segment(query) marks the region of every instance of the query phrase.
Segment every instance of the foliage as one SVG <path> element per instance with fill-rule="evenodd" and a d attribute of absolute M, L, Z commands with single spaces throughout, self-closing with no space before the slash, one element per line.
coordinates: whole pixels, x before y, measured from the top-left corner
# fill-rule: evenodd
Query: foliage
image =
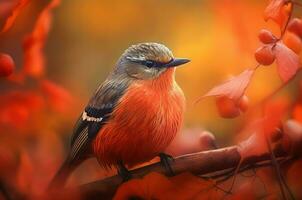
<path fill-rule="evenodd" d="M 281 169 L 275 158 L 271 148 L 276 144 L 267 138 L 277 137 L 279 132 L 283 131 L 294 137 L 302 131 L 302 82 L 296 80 L 301 67 L 302 33 L 302 20 L 298 16 L 294 16 L 294 10 L 302 4 L 291 0 L 271 0 L 264 11 L 264 21 L 274 21 L 281 33 L 277 37 L 270 29 L 261 29 L 258 35 L 261 45 L 254 54 L 257 65 L 242 72 L 223 83 L 216 86 L 196 101 L 199 102 L 206 97 L 214 96 L 219 115 L 224 118 L 234 118 L 246 115 L 248 119 L 238 135 L 243 138 L 238 141 L 241 159 L 238 168 L 247 157 L 260 155 L 268 151 L 272 156 L 272 168 L 254 169 L 250 170 L 248 175 L 237 171 L 220 184 L 214 179 L 206 180 L 188 173 L 181 174 L 170 178 L 156 173 L 150 173 L 142 179 L 135 179 L 121 185 L 116 194 L 115 199 L 126 199 L 132 197 L 137 197 L 145 199 L 218 199 L 222 198 L 239 199 L 243 197 L 251 199 L 264 198 L 292 198 L 293 194 L 297 199 L 302 197 L 300 189 L 302 187 L 301 160 L 296 161 Z M 72 107 L 81 105 L 72 94 L 58 83 L 48 79 L 44 49 L 51 26 L 53 10 L 60 4 L 60 0 L 50 0 L 38 16 L 31 32 L 23 37 L 22 43 L 24 59 L 21 67 L 16 66 L 13 55 L 0 52 L 0 76 L 8 85 L 16 85 L 17 90 L 11 88 L 0 95 L 0 186 L 6 188 L 15 188 L 8 191 L 15 192 L 31 199 L 41 198 L 45 187 L 61 162 L 65 152 L 62 132 L 69 128 L 64 124 L 71 124 L 76 115 Z M 259 70 L 275 63 L 277 72 L 283 84 L 261 101 L 248 109 L 249 105 L 247 90 Z M 216 142 L 212 133 L 204 130 L 188 130 L 176 138 L 167 151 L 176 156 L 181 154 L 207 150 L 216 148 Z M 0 34 L 4 34 L 13 27 L 18 16 L 26 6 L 35 2 L 30 0 L 19 0 L 8 7 L 6 19 L 1 29 Z M 279 98 L 276 101 L 275 96 L 280 94 L 282 89 L 292 83 L 300 95 L 295 99 Z M 238 37 L 245 39 L 245 35 L 240 33 Z M 293 146 L 287 148 L 302 148 Z M 284 146 L 290 145 L 285 142 Z"/>

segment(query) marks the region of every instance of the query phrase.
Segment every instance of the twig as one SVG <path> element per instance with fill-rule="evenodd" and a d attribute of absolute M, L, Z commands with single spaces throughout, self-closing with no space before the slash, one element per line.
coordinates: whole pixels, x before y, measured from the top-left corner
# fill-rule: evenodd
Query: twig
<path fill-rule="evenodd" d="M 12 199 L 4 184 L 2 180 L 0 180 L 0 193 L 2 193 L 2 194 L 4 198 L 4 199 L 9 200 L 11 200 Z"/>
<path fill-rule="evenodd" d="M 300 2 L 295 1 L 291 1 L 293 4 L 298 6 L 302 7 L 302 3 Z"/>
<path fill-rule="evenodd" d="M 239 168 L 241 169 L 237 172 L 239 173 L 249 170 L 254 169 L 266 167 L 272 166 L 272 164 L 271 160 L 268 160 L 264 162 L 252 163 L 251 165 L 247 165 L 246 167 Z M 223 182 L 227 180 L 233 176 L 234 174 L 232 170 L 232 173 L 219 174 L 221 175 L 219 176 L 224 178 L 218 180 L 217 182 Z M 277 159 L 276 159 L 279 164 L 284 163 L 283 161 L 289 162 L 292 159 L 288 158 L 281 157 Z M 217 175 L 216 177 L 212 177 L 215 178 L 219 178 Z"/>
<path fill-rule="evenodd" d="M 266 137 L 266 141 L 271 157 L 272 166 L 275 170 L 278 180 L 278 182 L 280 189 L 283 199 L 287 199 L 283 186 L 283 182 L 281 177 L 281 173 L 279 165 L 276 160 L 276 158 L 271 146 L 271 144 L 269 140 L 270 139 Z"/>
<path fill-rule="evenodd" d="M 15 189 L 17 188 L 15 188 L 11 185 L 7 183 L 4 179 L 0 178 L 0 196 L 1 198 L 1 194 L 2 194 L 5 200 L 21 200 L 25 199 L 25 196 Z"/>

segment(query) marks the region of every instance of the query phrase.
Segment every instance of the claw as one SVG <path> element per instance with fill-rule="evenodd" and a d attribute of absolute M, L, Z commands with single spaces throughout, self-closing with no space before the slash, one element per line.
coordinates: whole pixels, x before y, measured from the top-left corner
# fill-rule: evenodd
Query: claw
<path fill-rule="evenodd" d="M 164 153 L 160 153 L 159 155 L 160 159 L 160 161 L 163 166 L 166 170 L 167 174 L 170 176 L 174 176 L 175 174 L 172 169 L 171 165 L 170 164 L 171 161 L 174 161 L 174 158 L 170 155 Z"/>
<path fill-rule="evenodd" d="M 132 175 L 130 171 L 126 168 L 122 162 L 121 161 L 118 165 L 117 169 L 118 173 L 118 174 L 123 180 L 123 182 L 125 182 L 131 179 L 132 177 Z"/>

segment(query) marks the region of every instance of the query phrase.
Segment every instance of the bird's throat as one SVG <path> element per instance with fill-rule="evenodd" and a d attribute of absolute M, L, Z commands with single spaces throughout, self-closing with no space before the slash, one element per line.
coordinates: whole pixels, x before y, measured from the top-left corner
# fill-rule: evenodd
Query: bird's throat
<path fill-rule="evenodd" d="M 170 68 L 161 74 L 156 78 L 148 81 L 149 86 L 150 86 L 155 89 L 162 90 L 168 90 L 172 88 L 175 81 L 175 68 Z"/>

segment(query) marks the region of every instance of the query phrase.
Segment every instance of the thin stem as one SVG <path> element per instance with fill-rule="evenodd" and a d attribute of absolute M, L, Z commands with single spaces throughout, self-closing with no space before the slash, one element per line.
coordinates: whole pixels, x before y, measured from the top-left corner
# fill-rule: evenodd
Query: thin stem
<path fill-rule="evenodd" d="M 281 173 L 281 177 L 286 189 L 289 194 L 291 199 L 294 200 L 295 200 L 295 198 L 290 188 L 286 182 L 286 181 L 283 175 Z"/>
<path fill-rule="evenodd" d="M 269 159 L 267 162 L 253 163 L 255 164 L 248 165 L 244 167 L 240 168 L 241 169 L 237 172 L 239 173 L 252 169 L 254 170 L 255 169 L 263 167 L 267 167 L 272 165 L 272 163 Z M 229 172 L 211 177 L 211 178 L 215 179 L 219 179 L 217 178 L 222 177 L 221 179 L 217 180 L 217 183 L 220 183 L 225 181 L 232 177 L 234 174 L 235 167 L 233 170 Z M 290 158 L 280 158 L 275 160 L 279 161 L 278 162 L 278 163 L 283 164 L 291 160 Z M 200 175 L 199 177 L 201 177 Z M 207 178 L 209 178 L 208 176 Z M 203 176 L 202 177 L 203 179 Z"/>
<path fill-rule="evenodd" d="M 263 99 L 258 103 L 256 104 L 259 105 L 263 106 L 282 90 L 291 82 L 295 79 L 300 72 L 301 70 L 301 68 L 299 68 L 294 76 L 290 78 L 287 82 L 284 83 L 274 90 L 273 92 Z"/>
<path fill-rule="evenodd" d="M 282 39 L 283 38 L 289 23 L 293 13 L 293 5 L 291 5 L 289 15 L 285 25 L 281 33 L 280 39 Z M 289 3 L 291 3 L 290 1 Z"/>
<path fill-rule="evenodd" d="M 274 152 L 273 153 L 272 148 L 269 140 L 267 136 L 266 139 L 267 144 L 271 157 L 272 166 L 274 167 L 278 180 L 278 182 L 280 189 L 283 199 L 287 200 L 285 199 L 287 199 L 284 189 L 282 182 L 283 183 L 280 170 L 280 167 L 276 160 L 276 158 Z"/>
<path fill-rule="evenodd" d="M 300 2 L 295 1 L 291 1 L 293 4 L 298 6 L 302 7 L 302 3 Z"/>

